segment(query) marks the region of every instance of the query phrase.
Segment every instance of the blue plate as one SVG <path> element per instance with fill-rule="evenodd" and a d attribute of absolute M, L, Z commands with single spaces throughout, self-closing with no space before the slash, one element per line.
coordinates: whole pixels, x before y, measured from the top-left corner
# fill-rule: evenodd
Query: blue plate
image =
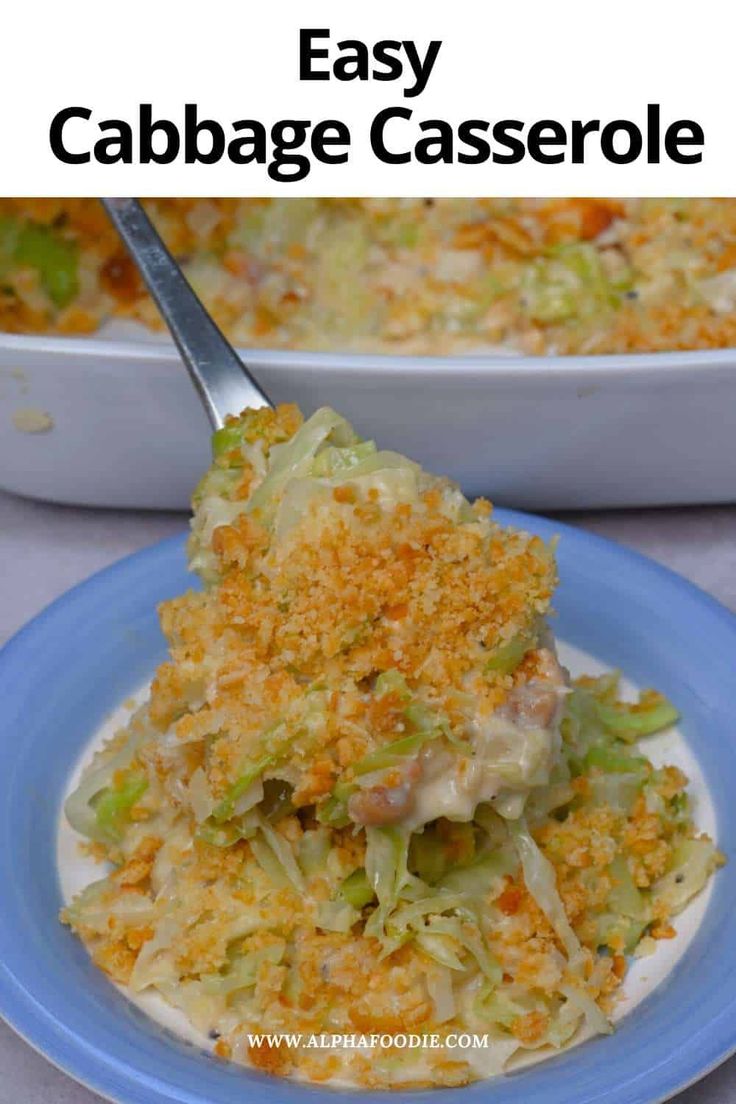
<path fill-rule="evenodd" d="M 55 839 L 60 800 L 69 769 L 104 717 L 147 677 L 166 653 L 155 615 L 156 603 L 192 585 L 185 568 L 183 538 L 173 539 L 125 559 L 69 592 L 22 630 L 0 654 L 0 1011 L 23 1037 L 76 1079 L 121 1104 L 266 1104 L 302 1104 L 325 1097 L 325 1089 L 276 1081 L 209 1057 L 156 1026 L 120 995 L 90 962 L 80 943 L 56 920 L 61 901 L 55 862 Z M 733 859 L 718 875 L 703 922 L 687 950 L 665 982 L 622 1021 L 614 1036 L 592 1041 L 534 1067 L 491 1082 L 441 1091 L 443 1104 L 512 1104 L 654 1104 L 703 1075 L 736 1049 L 736 928 L 732 922 L 736 893 L 736 705 L 736 619 L 696 588 L 654 563 L 593 536 L 537 518 L 499 510 L 498 518 L 548 537 L 559 532 L 558 636 L 624 671 L 639 683 L 657 686 L 675 700 L 684 715 L 683 730 L 702 767 L 716 808 L 719 844 Z M 375 1093 L 342 1094 L 358 1104 Z M 440 1095 L 421 1092 L 406 1095 L 438 1102 Z"/>

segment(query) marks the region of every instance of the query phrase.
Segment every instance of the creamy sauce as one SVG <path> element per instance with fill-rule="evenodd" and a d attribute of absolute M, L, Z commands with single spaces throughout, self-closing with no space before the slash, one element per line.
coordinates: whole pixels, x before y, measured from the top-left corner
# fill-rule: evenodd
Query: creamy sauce
<path fill-rule="evenodd" d="M 415 787 L 413 808 L 405 823 L 413 830 L 439 817 L 462 821 L 472 820 L 476 806 L 482 802 L 491 802 L 505 809 L 507 803 L 522 804 L 533 785 L 546 785 L 554 758 L 556 735 L 553 729 L 524 728 L 498 716 L 492 716 L 479 725 L 474 741 L 474 754 L 472 758 L 442 750 L 438 753 L 430 749 L 425 759 L 422 779 Z"/>
<path fill-rule="evenodd" d="M 502 815 L 514 818 L 521 814 L 526 799 L 533 787 L 548 785 L 550 772 L 560 752 L 559 725 L 568 688 L 564 681 L 564 674 L 554 659 L 544 681 L 535 679 L 515 692 L 519 696 L 517 715 L 513 721 L 507 706 L 489 716 L 477 716 L 471 727 L 473 757 L 428 745 L 422 756 L 422 777 L 414 788 L 411 812 L 403 822 L 413 830 L 440 817 L 461 821 L 472 820 L 477 804 L 490 801 Z M 542 699 L 548 698 L 543 724 L 536 723 L 536 712 Z"/>

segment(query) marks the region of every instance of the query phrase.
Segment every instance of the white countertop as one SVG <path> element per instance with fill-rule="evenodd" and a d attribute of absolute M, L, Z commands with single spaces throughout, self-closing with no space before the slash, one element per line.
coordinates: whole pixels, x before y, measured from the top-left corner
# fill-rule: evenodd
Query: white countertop
<path fill-rule="evenodd" d="M 0 644 L 54 598 L 87 576 L 131 552 L 184 529 L 186 522 L 184 515 L 79 509 L 21 500 L 0 492 Z M 566 520 L 643 552 L 692 580 L 732 609 L 736 611 L 736 506 L 607 512 L 564 516 Z M 4 1025 L 0 1025 L 0 1104 L 99 1104 L 99 1097 L 71 1081 L 28 1047 Z M 676 1098 L 677 1104 L 736 1104 L 736 1057 Z"/>

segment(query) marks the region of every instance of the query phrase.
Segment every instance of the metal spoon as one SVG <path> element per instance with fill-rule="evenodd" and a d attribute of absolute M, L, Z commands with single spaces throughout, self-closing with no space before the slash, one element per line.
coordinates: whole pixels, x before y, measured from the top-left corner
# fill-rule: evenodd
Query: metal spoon
<path fill-rule="evenodd" d="M 214 322 L 189 284 L 138 201 L 131 198 L 108 198 L 101 201 L 141 274 L 168 327 L 204 405 L 213 428 L 222 428 L 227 414 L 237 414 L 245 407 L 257 408 L 274 405 Z"/>

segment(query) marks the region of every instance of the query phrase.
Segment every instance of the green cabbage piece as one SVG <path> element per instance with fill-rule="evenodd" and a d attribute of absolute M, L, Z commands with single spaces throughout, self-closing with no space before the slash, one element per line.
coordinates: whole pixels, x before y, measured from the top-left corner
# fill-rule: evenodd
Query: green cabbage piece
<path fill-rule="evenodd" d="M 405 678 L 400 672 L 394 669 L 388 669 L 377 676 L 375 684 L 375 694 L 379 699 L 390 693 L 396 694 L 400 700 L 406 702 L 410 700 L 411 694 Z"/>
<path fill-rule="evenodd" d="M 27 222 L 15 228 L 14 235 L 13 261 L 18 265 L 31 267 L 37 271 L 41 285 L 56 307 L 62 308 L 70 304 L 79 293 L 78 254 L 76 244 L 65 238 L 52 227 L 32 222 Z M 7 227 L 3 236 L 6 245 L 11 235 Z"/>
<path fill-rule="evenodd" d="M 308 829 L 304 831 L 299 841 L 297 858 L 300 866 L 305 875 L 309 877 L 325 869 L 331 846 L 330 832 L 325 826 L 314 829 Z"/>
<path fill-rule="evenodd" d="M 430 930 L 417 932 L 414 941 L 427 955 L 439 964 L 451 970 L 463 972 L 465 967 L 456 950 L 456 941 L 446 933 L 439 934 Z"/>
<path fill-rule="evenodd" d="M 311 466 L 310 474 L 314 477 L 329 478 L 343 475 L 352 471 L 366 459 L 377 452 L 375 442 L 368 440 L 348 447 L 338 448 L 334 446 L 325 447 L 317 454 Z"/>
<path fill-rule="evenodd" d="M 347 797 L 333 793 L 318 806 L 316 813 L 317 820 L 322 824 L 334 828 L 346 827 L 351 821 L 347 811 Z"/>
<path fill-rule="evenodd" d="M 415 503 L 418 499 L 418 477 L 420 467 L 399 454 L 387 451 L 380 451 L 368 455 L 348 469 L 341 471 L 329 478 L 316 478 L 312 473 L 314 466 L 305 474 L 295 474 L 284 486 L 276 514 L 274 526 L 276 542 L 281 542 L 301 519 L 312 504 L 320 499 L 327 503 L 332 503 L 332 490 L 349 482 L 363 496 L 374 490 L 377 494 L 379 504 L 383 507 L 390 507 L 402 502 Z M 316 457 L 315 464 L 320 462 L 321 451 Z"/>
<path fill-rule="evenodd" d="M 117 774 L 128 770 L 141 742 L 140 736 L 131 736 L 122 748 L 114 752 L 103 751 L 83 774 L 78 786 L 67 799 L 64 806 L 65 816 L 72 827 L 87 838 L 100 842 L 118 842 L 107 833 L 110 826 L 115 831 L 113 823 L 115 806 L 106 801 L 102 807 L 103 823 L 101 824 L 98 815 L 98 803 L 107 794 L 115 790 L 114 778 Z"/>
<path fill-rule="evenodd" d="M 211 443 L 213 459 L 217 460 L 227 458 L 229 467 L 243 467 L 244 459 L 241 449 L 244 439 L 244 425 L 240 422 L 236 424 L 228 424 L 215 431 L 212 436 Z"/>
<path fill-rule="evenodd" d="M 201 478 L 192 495 L 192 504 L 195 511 L 199 510 L 205 499 L 218 499 L 234 508 L 233 504 L 229 502 L 232 494 L 240 481 L 240 477 L 236 468 L 226 468 L 220 466 L 210 468 Z M 222 524 L 231 519 L 229 514 L 227 517 L 223 516 Z M 237 503 L 237 510 L 242 511 L 243 503 Z"/>
<path fill-rule="evenodd" d="M 646 776 L 642 771 L 634 773 L 615 772 L 610 774 L 594 774 L 589 777 L 589 801 L 595 805 L 607 805 L 628 815 L 631 811 L 638 797 L 642 792 Z"/>
<path fill-rule="evenodd" d="M 207 995 L 227 997 L 239 990 L 246 989 L 254 986 L 257 980 L 258 971 L 261 965 L 267 962 L 279 964 L 283 957 L 286 947 L 285 941 L 280 940 L 250 954 L 234 957 L 224 972 L 202 976 L 201 981 L 202 989 Z"/>
<path fill-rule="evenodd" d="M 122 840 L 131 810 L 148 788 L 148 781 L 142 774 L 131 772 L 121 784 L 104 790 L 94 801 L 95 816 L 100 835 L 111 842 L 116 843 Z"/>
<path fill-rule="evenodd" d="M 678 714 L 674 706 L 658 693 L 643 690 L 636 703 L 623 702 L 618 699 L 619 672 L 614 672 L 591 681 L 589 685 L 577 685 L 567 697 L 561 728 L 565 752 L 573 773 L 579 773 L 592 765 L 610 773 L 645 774 L 646 760 L 627 751 L 626 745 L 669 726 L 677 720 Z"/>
<path fill-rule="evenodd" d="M 430 887 L 424 887 L 425 894 L 410 901 L 402 901 L 390 918 L 390 929 L 395 932 L 411 927 L 418 928 L 423 918 L 433 915 L 441 915 L 446 912 L 457 911 L 465 918 L 473 922 L 478 920 L 472 903 L 465 894 L 448 892 L 440 890 L 431 891 Z M 421 888 L 421 882 L 417 888 Z"/>
<path fill-rule="evenodd" d="M 220 823 L 228 820 L 233 816 L 237 801 L 262 774 L 267 769 L 277 761 L 276 753 L 268 753 L 240 769 L 241 773 L 235 783 L 231 785 L 225 796 L 216 806 L 212 815 L 215 822 Z"/>
<path fill-rule="evenodd" d="M 260 811 L 271 823 L 275 823 L 294 812 L 294 807 L 292 802 L 293 786 L 284 780 L 276 778 L 271 778 L 264 781 L 263 786 L 263 797 L 259 805 Z"/>
<path fill-rule="evenodd" d="M 619 949 L 621 939 L 623 942 L 623 950 L 625 954 L 631 954 L 636 948 L 648 925 L 648 921 L 639 921 L 621 914 L 610 912 L 606 912 L 599 915 L 595 921 L 595 938 L 597 947 L 609 947 L 615 950 Z"/>
<path fill-rule="evenodd" d="M 656 900 L 664 899 L 670 912 L 677 913 L 695 896 L 703 889 L 710 876 L 719 864 L 720 859 L 714 843 L 708 839 L 685 839 L 675 847 L 671 860 L 671 868 L 652 886 L 652 898 Z"/>
<path fill-rule="evenodd" d="M 450 861 L 446 851 L 443 847 L 432 824 L 424 826 L 423 831 L 419 831 L 412 834 L 409 853 L 409 868 L 428 885 L 432 886 L 439 882 L 448 869 Z"/>
<path fill-rule="evenodd" d="M 517 850 L 522 866 L 526 888 L 544 913 L 558 936 L 566 951 L 571 968 L 576 968 L 582 963 L 583 953 L 578 939 L 570 924 L 557 888 L 555 871 L 553 866 L 540 850 L 529 831 L 523 816 L 517 821 L 509 821 L 508 825 L 510 836 Z"/>
<path fill-rule="evenodd" d="M 195 834 L 195 838 L 212 846 L 227 848 L 253 834 L 252 830 L 246 829 L 236 820 L 221 824 L 214 822 L 211 817 L 200 825 Z"/>
<path fill-rule="evenodd" d="M 271 522 L 286 485 L 292 479 L 308 476 L 318 451 L 328 440 L 342 447 L 358 444 L 358 439 L 347 421 L 330 408 L 325 407 L 320 409 L 305 422 L 291 439 L 271 448 L 269 470 L 264 480 L 253 493 L 247 503 L 248 512 L 257 513 L 260 519 L 266 523 Z"/>
<path fill-rule="evenodd" d="M 588 1029 L 594 1034 L 610 1034 L 614 1029 L 594 999 L 580 987 L 571 983 L 560 984 L 560 991 L 571 1005 L 584 1016 Z"/>
<path fill-rule="evenodd" d="M 609 706 L 604 703 L 598 703 L 598 715 L 607 731 L 626 742 L 632 742 L 638 738 L 653 734 L 674 724 L 679 718 L 678 710 L 665 698 L 650 691 L 642 693 L 637 704 L 619 703 L 615 706 Z"/>
<path fill-rule="evenodd" d="M 598 745 L 591 747 L 585 755 L 584 763 L 587 768 L 594 767 L 608 773 L 627 774 L 639 775 L 643 779 L 647 776 L 649 764 L 645 757 L 633 756 L 625 751 L 619 751 L 616 747 Z"/>
<path fill-rule="evenodd" d="M 18 218 L 11 216 L 0 216 L 0 277 L 5 277 L 12 272 L 14 265 L 14 257 L 21 224 Z"/>
<path fill-rule="evenodd" d="M 268 242 L 270 247 L 274 241 L 284 246 L 297 243 L 307 246 L 315 232 L 315 226 L 318 222 L 321 200 L 311 198 L 301 198 L 296 202 L 290 198 L 274 198 L 267 204 L 245 207 L 238 211 L 236 223 L 229 236 L 229 242 L 234 245 L 244 247 L 249 251 L 257 252 L 260 241 Z"/>
<path fill-rule="evenodd" d="M 493 672 L 504 675 L 512 673 L 521 663 L 528 651 L 536 647 L 536 635 L 529 633 L 518 633 L 505 644 L 496 649 L 494 653 L 485 663 L 483 669 L 485 673 Z"/>
<path fill-rule="evenodd" d="M 407 867 L 409 839 L 409 832 L 396 827 L 367 827 L 365 831 L 366 837 L 366 850 L 365 867 L 368 882 L 375 892 L 378 902 L 365 927 L 366 934 L 381 937 L 384 932 L 386 920 L 397 904 L 403 889 L 412 880 Z"/>
<path fill-rule="evenodd" d="M 134 927 L 154 922 L 154 903 L 148 895 L 139 893 L 119 894 L 117 886 L 111 884 L 109 876 L 89 884 L 63 911 L 63 920 L 77 926 L 82 925 L 101 935 L 109 935 L 111 917 L 121 928 Z"/>
<path fill-rule="evenodd" d="M 256 861 L 268 879 L 274 886 L 291 889 L 295 888 L 286 870 L 279 859 L 261 834 L 257 834 L 248 841 L 251 851 Z"/>
<path fill-rule="evenodd" d="M 451 937 L 458 944 L 462 946 L 472 955 L 481 971 L 490 982 L 495 985 L 500 984 L 503 975 L 503 971 L 500 965 L 488 948 L 481 934 L 476 916 L 473 924 L 469 924 L 460 917 L 452 917 L 436 915 L 430 915 L 427 921 L 427 929 L 432 933 Z"/>
<path fill-rule="evenodd" d="M 389 450 L 380 450 L 371 452 L 347 470 L 338 472 L 329 482 L 329 486 L 338 486 L 347 482 L 351 483 L 364 481 L 364 486 L 370 486 L 374 484 L 371 480 L 363 481 L 365 477 L 385 475 L 388 479 L 394 473 L 409 473 L 413 476 L 417 476 L 421 470 L 419 465 L 402 454 Z M 409 485 L 416 489 L 416 481 L 414 478 Z"/>
<path fill-rule="evenodd" d="M 439 888 L 447 892 L 464 894 L 471 898 L 481 899 L 486 897 L 495 883 L 506 875 L 514 874 L 518 870 L 519 862 L 518 857 L 510 847 L 506 846 L 495 851 L 482 855 L 466 867 L 453 870 L 443 876 L 439 883 Z"/>
<path fill-rule="evenodd" d="M 668 803 L 666 811 L 666 816 L 672 824 L 679 826 L 684 826 L 689 823 L 691 814 L 689 795 L 685 792 L 679 792 L 674 795 Z"/>
<path fill-rule="evenodd" d="M 547 257 L 535 259 L 527 268 L 522 279 L 521 290 L 522 302 L 528 315 L 534 320 L 543 323 L 556 323 L 575 318 L 589 317 L 605 311 L 618 302 L 625 285 L 618 281 L 614 285 L 609 279 L 596 248 L 589 243 L 572 243 L 552 247 Z"/>
<path fill-rule="evenodd" d="M 500 988 L 486 980 L 479 990 L 473 1002 L 473 1009 L 480 1020 L 487 1026 L 495 1025 L 509 1032 L 516 1019 L 533 1011 L 550 1011 L 544 1001 L 530 994 L 511 994 L 504 988 Z"/>
<path fill-rule="evenodd" d="M 467 895 L 439 891 L 409 902 L 403 902 L 391 913 L 386 922 L 384 936 L 377 923 L 371 924 L 378 910 L 374 913 L 366 927 L 366 934 L 377 934 L 382 941 L 384 957 L 408 941 L 420 935 L 445 938 L 442 944 L 432 938 L 428 944 L 435 952 L 432 956 L 443 965 L 450 965 L 450 951 L 456 954 L 457 948 L 462 947 L 472 955 L 483 974 L 496 985 L 502 980 L 502 970 L 487 946 L 480 930 L 479 913 L 474 902 Z M 416 881 L 409 889 L 418 892 L 429 889 Z M 459 915 L 446 915 L 453 912 Z"/>
<path fill-rule="evenodd" d="M 439 822 L 431 822 L 412 835 L 410 846 L 409 861 L 410 870 L 415 873 L 428 885 L 436 885 L 451 868 L 465 868 L 474 860 L 476 848 L 474 824 L 466 822 L 451 822 L 442 820 L 442 828 Z"/>
<path fill-rule="evenodd" d="M 399 765 L 409 757 L 413 756 L 428 740 L 434 738 L 435 733 L 429 730 L 404 737 L 383 746 L 370 753 L 352 767 L 355 775 L 359 776 L 381 770 L 386 770 Z"/>
<path fill-rule="evenodd" d="M 346 934 L 360 919 L 360 913 L 358 909 L 345 900 L 330 900 L 321 902 L 317 905 L 316 925 L 324 930 Z"/>
<path fill-rule="evenodd" d="M 365 868 L 359 867 L 343 880 L 340 889 L 340 894 L 343 899 L 356 909 L 360 909 L 375 900 L 376 895 L 374 887 L 370 883 Z"/>
<path fill-rule="evenodd" d="M 270 849 L 279 867 L 279 872 L 284 875 L 290 884 L 302 894 L 305 890 L 304 878 L 291 845 L 287 839 L 278 832 L 260 812 L 256 811 L 254 815 L 254 820 L 257 824 L 265 842 Z M 253 847 L 253 840 L 250 845 Z"/>
<path fill-rule="evenodd" d="M 612 888 L 609 894 L 608 903 L 613 911 L 635 920 L 647 921 L 648 917 L 648 911 L 645 897 L 636 885 L 625 857 L 621 855 L 617 855 L 610 864 L 607 871 L 612 880 Z"/>

